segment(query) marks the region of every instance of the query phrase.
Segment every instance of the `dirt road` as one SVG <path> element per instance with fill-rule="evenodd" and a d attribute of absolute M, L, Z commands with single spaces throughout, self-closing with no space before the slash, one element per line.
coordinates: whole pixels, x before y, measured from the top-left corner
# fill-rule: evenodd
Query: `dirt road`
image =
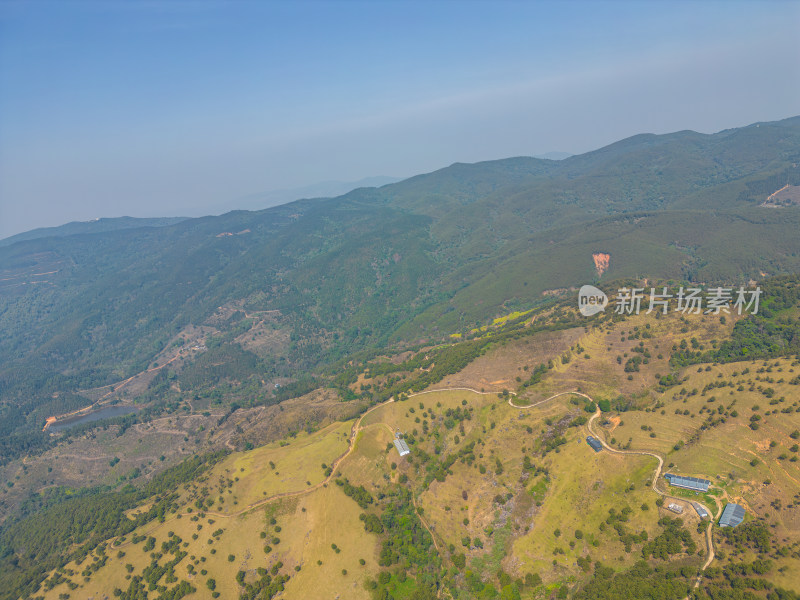
<path fill-rule="evenodd" d="M 144 374 L 162 369 L 180 357 L 179 353 L 163 364 L 146 370 L 115 384 L 110 384 L 111 390 L 104 395 L 92 404 L 72 412 L 48 418 L 44 426 L 42 431 L 46 431 L 51 425 L 61 420 L 87 412 L 91 412 L 92 410 L 102 406 L 103 401 L 112 394 L 118 391 L 134 379 Z"/>
<path fill-rule="evenodd" d="M 641 455 L 653 457 L 658 460 L 658 465 L 655 471 L 652 482 L 652 489 L 665 499 L 671 499 L 685 502 L 685 499 L 669 495 L 658 488 L 658 483 L 663 467 L 663 458 L 659 455 L 653 452 L 646 451 L 620 450 L 610 447 L 592 428 L 594 421 L 602 414 L 599 407 L 587 423 L 587 428 L 591 435 L 598 439 L 603 446 L 608 452 L 616 454 L 626 454 Z M 715 554 L 712 537 L 712 531 L 713 521 L 720 515 L 718 514 L 709 520 L 706 530 L 706 534 L 707 558 L 701 569 L 701 573 L 695 581 L 694 588 L 698 588 L 702 579 L 702 572 L 705 571 L 714 559 Z M 701 503 L 696 503 L 701 506 L 707 511 L 710 516 L 715 514 Z M 580 394 L 588 399 L 590 397 Z M 718 512 L 720 507 L 717 505 Z"/>
<path fill-rule="evenodd" d="M 324 480 L 317 484 L 304 489 L 281 493 L 261 500 L 233 513 L 219 513 L 205 510 L 205 514 L 219 518 L 228 518 L 237 517 L 250 511 L 280 499 L 301 496 L 315 490 L 331 482 L 342 462 L 354 451 L 358 435 L 362 428 L 363 419 L 372 412 L 394 401 L 394 397 L 371 408 L 361 415 L 352 427 L 348 448 L 331 466 L 331 473 Z M 658 488 L 658 482 L 662 472 L 664 461 L 660 455 L 651 451 L 620 450 L 610 447 L 593 429 L 594 423 L 601 414 L 599 407 L 586 424 L 590 434 L 597 438 L 607 451 L 614 454 L 625 454 L 649 456 L 655 458 L 658 462 L 652 481 L 652 490 L 665 499 L 686 500 L 667 494 Z M 715 555 L 711 533 L 713 520 L 708 523 L 706 531 L 707 558 L 693 587 L 699 587 L 702 577 L 702 573 L 713 562 Z M 528 406 L 517 406 L 512 403 L 512 397 L 508 401 L 509 405 L 519 410 L 525 410 L 534 408 L 558 397 L 571 394 L 580 396 L 592 402 L 595 402 L 589 395 L 576 391 L 563 391 Z M 463 387 L 455 387 L 423 391 L 409 396 L 414 397 L 430 393 L 448 391 L 466 391 L 486 395 L 498 394 L 495 392 L 485 392 Z M 433 531 L 425 519 L 419 515 L 422 524 L 430 534 L 437 552 L 441 551 Z M 113 547 L 120 548 L 131 542 L 127 542 Z M 412 498 L 414 506 L 418 510 L 416 499 Z M 701 504 L 708 512 L 709 516 L 713 514 L 709 509 Z M 717 504 L 717 513 L 721 509 Z M 176 518 L 177 514 L 169 519 Z M 162 526 L 159 522 L 156 527 Z"/>

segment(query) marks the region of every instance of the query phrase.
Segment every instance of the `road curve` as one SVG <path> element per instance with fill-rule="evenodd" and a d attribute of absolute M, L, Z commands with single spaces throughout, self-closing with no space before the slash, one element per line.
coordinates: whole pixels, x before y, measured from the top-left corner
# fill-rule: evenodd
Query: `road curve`
<path fill-rule="evenodd" d="M 220 513 L 213 511 L 200 511 L 206 515 L 221 518 L 231 518 L 240 516 L 254 509 L 267 504 L 276 500 L 304 495 L 328 484 L 334 477 L 338 468 L 346 457 L 354 450 L 357 436 L 361 429 L 361 421 L 371 412 L 394 401 L 393 397 L 385 402 L 374 406 L 363 413 L 353 426 L 347 451 L 337 458 L 331 465 L 331 473 L 321 482 L 303 489 L 280 493 L 251 504 L 238 511 L 230 513 Z M 179 516 L 189 516 L 190 512 L 173 514 L 167 521 L 175 519 Z M 131 543 L 130 540 L 112 547 L 121 548 Z M 121 536 L 116 536 L 107 542 L 112 545 Z M 158 522 L 150 531 L 162 525 L 162 522 Z"/>
<path fill-rule="evenodd" d="M 206 514 L 221 517 L 234 517 L 239 516 L 255 508 L 265 505 L 275 500 L 303 495 L 326 485 L 335 477 L 338 468 L 343 460 L 354 450 L 357 436 L 361 429 L 361 423 L 364 417 L 373 411 L 394 401 L 393 397 L 385 402 L 374 406 L 362 414 L 353 426 L 350 437 L 348 449 L 331 463 L 331 473 L 322 481 L 312 486 L 297 490 L 279 493 L 251 504 L 244 508 L 238 511 L 230 513 L 215 513 L 211 511 L 204 511 Z"/>
<path fill-rule="evenodd" d="M 563 391 L 565 392 L 560 392 L 542 400 L 526 406 L 521 406 L 513 404 L 512 400 L 513 399 L 509 398 L 508 402 L 510 406 L 522 410 L 530 409 L 541 405 L 551 400 L 564 395 L 577 395 L 582 397 L 592 402 L 595 402 L 591 397 L 581 392 L 577 391 Z"/>
<path fill-rule="evenodd" d="M 239 516 L 254 509 L 279 499 L 303 495 L 317 489 L 330 482 L 344 459 L 354 451 L 356 441 L 363 419 L 371 412 L 394 401 L 394 397 L 384 402 L 374 406 L 362 414 L 353 426 L 347 451 L 334 461 L 331 467 L 331 474 L 323 481 L 313 486 L 299 490 L 277 494 L 254 503 L 234 513 L 220 513 L 205 511 L 205 514 L 222 518 Z M 657 459 L 658 463 L 651 486 L 654 492 L 666 499 L 671 498 L 678 500 L 685 500 L 665 493 L 658 488 L 657 484 L 663 468 L 664 461 L 661 456 L 653 452 L 646 451 L 620 450 L 610 447 L 592 428 L 594 423 L 601 414 L 599 407 L 587 423 L 587 429 L 593 436 L 597 438 L 608 452 L 616 454 L 628 454 L 649 456 Z M 707 558 L 693 587 L 698 588 L 702 579 L 702 574 L 714 559 L 715 555 L 711 533 L 713 522 L 713 518 L 708 524 L 706 532 Z M 525 406 L 513 405 L 511 396 L 508 401 L 509 405 L 519 410 L 534 408 L 558 397 L 571 394 L 580 396 L 594 403 L 594 399 L 588 395 L 578 391 L 566 391 L 560 392 L 533 404 Z M 484 395 L 498 394 L 498 392 L 484 392 L 466 387 L 455 387 L 421 391 L 408 396 L 414 397 L 430 393 L 450 391 L 467 391 Z M 435 535 L 424 518 L 420 515 L 421 522 L 431 535 L 435 548 L 439 551 Z M 113 547 L 118 548 L 131 542 L 127 542 Z M 411 499 L 416 509 L 416 499 Z M 108 541 L 113 545 L 116 538 Z M 711 514 L 707 507 L 699 503 L 702 506 Z M 517 395 L 512 392 L 512 397 Z"/>
<path fill-rule="evenodd" d="M 662 457 L 654 452 L 644 451 L 622 450 L 615 449 L 609 446 L 602 437 L 595 432 L 592 428 L 594 421 L 600 416 L 601 412 L 599 407 L 589 420 L 587 424 L 587 429 L 603 446 L 608 452 L 616 454 L 629 454 L 649 456 L 658 459 L 658 464 L 652 482 L 652 490 L 666 499 L 672 499 L 686 501 L 685 499 L 669 495 L 659 489 L 657 485 L 663 468 L 664 461 Z M 707 558 L 701 569 L 701 572 L 695 581 L 694 588 L 698 588 L 702 579 L 702 574 L 715 558 L 715 553 L 712 538 L 712 527 L 715 517 L 710 519 L 706 531 Z M 703 503 L 696 502 L 707 511 L 709 515 L 713 514 Z M 590 397 L 580 394 L 587 398 Z"/>
<path fill-rule="evenodd" d="M 587 423 L 587 428 L 592 435 L 597 438 L 606 450 L 615 454 L 628 454 L 649 456 L 657 459 L 658 463 L 651 485 L 654 492 L 666 499 L 672 499 L 686 502 L 685 499 L 669 495 L 658 488 L 658 482 L 663 468 L 664 460 L 659 454 L 647 451 L 620 450 L 610 447 L 592 428 L 594 422 L 602 413 L 598 407 Z M 717 505 L 717 515 L 710 519 L 706 531 L 707 558 L 694 584 L 694 589 L 698 588 L 702 579 L 702 574 L 713 561 L 715 557 L 712 535 L 713 522 L 719 515 L 721 506 Z M 512 392 L 508 400 L 509 405 L 519 410 L 525 410 L 537 407 L 561 396 L 568 395 L 578 395 L 594 403 L 594 399 L 585 393 L 575 390 L 570 390 L 557 393 L 544 399 L 529 405 L 523 406 L 516 405 L 511 401 L 517 395 Z M 410 395 L 412 397 L 429 393 L 449 391 L 468 391 L 478 394 L 497 394 L 497 392 L 484 392 L 466 387 L 455 387 L 427 390 Z M 702 503 L 696 502 L 701 506 L 711 515 L 715 514 Z"/>
<path fill-rule="evenodd" d="M 90 405 L 74 411 L 60 415 L 52 416 L 48 418 L 42 430 L 44 433 L 52 424 L 70 417 L 85 413 L 89 413 L 98 408 L 104 406 L 103 402 L 107 397 L 120 390 L 131 381 L 143 374 L 162 369 L 180 357 L 180 352 L 161 365 L 145 370 L 130 377 L 123 381 L 101 387 L 111 387 L 110 391 L 94 402 Z"/>

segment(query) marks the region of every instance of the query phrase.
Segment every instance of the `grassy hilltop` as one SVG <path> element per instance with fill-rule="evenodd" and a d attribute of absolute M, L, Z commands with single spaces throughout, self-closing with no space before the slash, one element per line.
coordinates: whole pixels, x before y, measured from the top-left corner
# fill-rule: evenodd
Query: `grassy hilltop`
<path fill-rule="evenodd" d="M 371 359 L 340 371 L 336 384 L 349 392 L 372 405 L 369 410 L 256 447 L 185 463 L 154 477 L 145 487 L 96 492 L 81 499 L 93 511 L 63 524 L 65 500 L 42 494 L 40 508 L 3 531 L 2 588 L 18 590 L 7 597 L 234 598 L 674 598 L 796 598 L 800 593 L 800 465 L 800 320 L 800 290 L 796 276 L 764 282 L 765 298 L 759 315 L 616 315 L 611 311 L 586 320 L 576 316 L 571 301 L 501 319 L 449 344 Z M 732 530 L 701 522 L 688 501 L 701 501 L 717 518 L 727 501 L 746 507 L 746 523 Z M 709 494 L 684 493 L 653 477 L 660 461 L 664 471 L 711 479 Z M 401 459 L 391 442 L 400 430 L 413 451 Z M 584 440 L 592 432 L 613 449 L 594 453 Z M 681 516 L 666 510 L 670 502 L 683 503 Z M 707 528 L 715 555 L 708 566 Z M 41 589 L 29 582 L 44 578 Z"/>

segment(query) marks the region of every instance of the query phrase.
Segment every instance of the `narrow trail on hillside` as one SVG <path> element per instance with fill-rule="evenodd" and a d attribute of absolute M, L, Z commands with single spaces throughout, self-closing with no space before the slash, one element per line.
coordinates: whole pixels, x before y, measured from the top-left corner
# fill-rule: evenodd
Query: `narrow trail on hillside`
<path fill-rule="evenodd" d="M 489 392 L 476 390 L 472 388 L 466 387 L 451 387 L 449 388 L 442 388 L 426 390 L 419 392 L 414 393 L 409 395 L 409 398 L 427 394 L 432 393 L 442 392 L 457 391 L 467 391 L 482 395 L 496 395 L 500 393 L 500 392 L 493 391 Z"/>
<path fill-rule="evenodd" d="M 79 415 L 85 412 L 91 412 L 92 410 L 103 406 L 103 401 L 110 396 L 121 389 L 134 379 L 147 373 L 160 370 L 180 358 L 180 352 L 161 365 L 147 369 L 128 378 L 120 382 L 102 387 L 112 387 L 109 391 L 96 401 L 90 405 L 74 411 L 48 418 L 42 430 L 45 431 L 54 423 L 70 417 Z"/>
<path fill-rule="evenodd" d="M 233 513 L 221 513 L 210 511 L 203 511 L 205 515 L 221 518 L 234 518 L 277 500 L 301 496 L 312 492 L 330 483 L 344 460 L 354 451 L 358 435 L 363 428 L 362 423 L 365 417 L 374 411 L 394 402 L 394 397 L 369 409 L 361 415 L 352 428 L 347 450 L 332 463 L 330 475 L 317 484 L 303 489 L 280 493 L 261 500 Z M 667 494 L 658 488 L 658 483 L 665 460 L 655 452 L 640 450 L 619 450 L 611 447 L 593 429 L 594 422 L 602 413 L 598 407 L 587 423 L 588 432 L 598 439 L 609 453 L 647 456 L 655 458 L 658 462 L 651 484 L 652 489 L 661 497 L 685 502 L 685 499 Z M 702 579 L 702 574 L 714 560 L 715 554 L 712 537 L 713 522 L 719 515 L 722 508 L 715 497 L 717 513 L 709 522 L 706 531 L 707 558 L 700 571 L 693 587 L 698 588 Z M 580 396 L 594 403 L 594 399 L 587 394 L 574 390 L 557 393 L 544 399 L 522 407 L 511 402 L 516 395 L 512 391 L 508 401 L 509 405 L 519 410 L 525 410 L 537 407 L 561 396 L 570 395 Z M 466 387 L 452 387 L 427 390 L 409 395 L 409 398 L 437 392 L 458 391 L 466 391 L 482 395 L 497 395 L 499 392 L 485 392 Z M 420 515 L 416 499 L 412 494 L 412 502 L 422 524 L 431 536 L 436 552 L 441 553 L 436 536 L 424 517 Z M 113 545 L 117 538 L 108 540 L 114 548 L 120 548 L 132 542 L 128 541 L 118 545 Z M 177 513 L 167 520 L 174 520 L 179 516 L 188 516 L 192 513 Z M 392 429 L 388 424 L 380 422 L 375 424 L 386 426 L 392 433 Z M 150 532 L 164 524 L 157 523 L 150 530 Z M 707 507 L 698 502 L 709 514 L 713 514 Z"/>
<path fill-rule="evenodd" d="M 201 511 L 207 516 L 212 516 L 218 518 L 234 518 L 277 500 L 301 496 L 312 492 L 328 484 L 336 475 L 337 470 L 341 464 L 354 450 L 358 435 L 362 428 L 361 424 L 364 418 L 373 411 L 395 401 L 393 397 L 386 401 L 371 408 L 362 414 L 358 420 L 354 423 L 349 440 L 348 449 L 331 464 L 331 473 L 322 481 L 312 486 L 302 489 L 276 494 L 249 505 L 235 512 L 227 513 L 221 513 L 213 511 Z M 191 515 L 191 512 L 176 513 L 164 522 Z M 148 534 L 164 524 L 159 522 L 149 529 Z M 129 540 L 121 544 L 114 546 L 114 548 L 121 548 L 131 543 Z M 119 536 L 108 541 L 112 546 Z"/>
<path fill-rule="evenodd" d="M 361 424 L 362 420 L 371 412 L 395 400 L 392 398 L 387 401 L 371 408 L 361 415 L 354 425 L 351 431 L 348 448 L 344 453 L 334 460 L 331 466 L 331 473 L 322 481 L 314 485 L 303 489 L 279 493 L 251 504 L 241 510 L 231 513 L 217 513 L 210 511 L 204 511 L 207 515 L 211 515 L 221 517 L 237 517 L 251 510 L 280 499 L 304 495 L 320 488 L 331 482 L 336 475 L 337 469 L 341 464 L 354 450 L 358 434 L 362 429 Z"/>
<path fill-rule="evenodd" d="M 425 528 L 431 536 L 432 540 L 437 552 L 441 553 L 441 550 L 436 540 L 436 536 L 424 517 L 420 514 L 420 510 L 417 504 L 416 499 L 412 493 L 412 503 L 419 518 L 421 523 Z"/>
<path fill-rule="evenodd" d="M 542 400 L 529 405 L 522 406 L 514 404 L 511 397 L 508 402 L 511 407 L 522 410 L 534 408 L 550 401 L 551 400 L 564 395 L 577 395 L 582 397 L 592 402 L 595 402 L 591 397 L 581 392 L 577 391 L 563 391 L 565 392 L 560 392 Z"/>
<path fill-rule="evenodd" d="M 598 407 L 596 411 L 587 423 L 587 428 L 592 435 L 598 439 L 605 449 L 614 454 L 627 454 L 649 456 L 657 459 L 658 463 L 651 485 L 654 492 L 666 499 L 685 501 L 685 499 L 669 495 L 658 488 L 658 482 L 663 468 L 664 460 L 659 454 L 650 451 L 618 450 L 611 447 L 591 428 L 594 422 L 602 413 Z M 705 533 L 707 552 L 707 558 L 694 584 L 695 589 L 699 587 L 702 579 L 702 574 L 715 558 L 715 554 L 712 537 L 712 531 L 713 521 L 721 514 L 721 505 L 715 497 L 716 515 L 700 502 L 696 503 L 701 506 L 711 515 L 715 515 L 709 522 Z M 596 404 L 591 396 L 576 390 L 570 390 L 557 393 L 537 402 L 523 406 L 517 405 L 512 401 L 518 396 L 511 391 L 508 401 L 510 406 L 519 410 L 526 410 L 540 406 L 556 398 L 567 395 L 576 395 L 584 398 Z M 466 387 L 454 387 L 429 390 L 410 395 L 412 397 L 434 392 L 455 391 L 469 391 L 481 395 L 498 394 L 498 392 L 485 392 Z"/>
<path fill-rule="evenodd" d="M 653 457 L 657 459 L 658 463 L 653 477 L 651 486 L 654 491 L 665 499 L 669 499 L 681 501 L 686 501 L 685 499 L 667 494 L 658 488 L 658 482 L 663 468 L 664 460 L 659 454 L 649 451 L 627 450 L 621 450 L 615 449 L 608 445 L 603 438 L 592 429 L 595 420 L 602 414 L 598 407 L 595 412 L 589 420 L 587 424 L 587 429 L 603 446 L 608 452 L 616 454 L 639 455 Z M 720 515 L 718 514 L 709 520 L 706 532 L 707 559 L 703 565 L 693 587 L 698 588 L 702 579 L 702 574 L 715 558 L 715 552 L 712 537 L 712 528 L 714 520 Z M 704 508 L 709 515 L 715 514 L 701 503 L 697 502 L 695 503 Z M 583 396 L 592 400 L 584 394 L 579 394 Z M 719 511 L 718 503 L 716 509 Z"/>
<path fill-rule="evenodd" d="M 658 488 L 658 482 L 663 468 L 664 460 L 659 454 L 650 451 L 618 450 L 611 447 L 591 428 L 594 422 L 602 413 L 598 407 L 596 411 L 587 423 L 587 429 L 594 437 L 598 439 L 605 449 L 611 453 L 618 454 L 628 454 L 649 456 L 657 459 L 658 463 L 651 485 L 653 491 L 666 499 L 685 501 L 685 499 L 667 494 Z M 701 569 L 693 587 L 697 589 L 701 582 L 703 573 L 713 561 L 715 557 L 712 535 L 713 521 L 721 515 L 721 505 L 719 500 L 714 498 L 716 506 L 716 514 L 708 509 L 708 507 L 699 502 L 695 502 L 705 509 L 709 515 L 714 515 L 709 521 L 705 534 L 707 551 L 707 558 Z M 576 390 L 557 393 L 535 403 L 523 406 L 514 404 L 513 399 L 517 396 L 512 392 L 507 403 L 514 408 L 521 410 L 531 409 L 542 405 L 558 397 L 566 395 L 575 395 L 580 396 L 596 404 L 593 398 L 586 394 Z M 470 391 L 480 394 L 487 394 L 496 392 L 482 392 L 469 388 L 450 388 L 450 390 L 461 390 Z M 430 390 L 434 391 L 447 391 L 445 390 Z"/>

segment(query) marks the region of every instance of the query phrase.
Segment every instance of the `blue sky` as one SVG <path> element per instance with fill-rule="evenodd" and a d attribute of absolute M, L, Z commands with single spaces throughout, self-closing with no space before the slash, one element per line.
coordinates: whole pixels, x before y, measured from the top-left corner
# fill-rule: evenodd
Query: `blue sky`
<path fill-rule="evenodd" d="M 246 195 L 329 180 L 353 180 L 376 175 L 409 176 L 451 164 L 553 151 L 584 152 L 636 133 L 690 129 L 707 132 L 800 114 L 800 52 L 796 40 L 800 19 L 799 2 L 461 2 L 453 0 L 433 2 L 186 2 L 62 2 L 0 2 L 0 237 L 36 227 L 103 216 L 201 215 L 231 209 Z"/>

